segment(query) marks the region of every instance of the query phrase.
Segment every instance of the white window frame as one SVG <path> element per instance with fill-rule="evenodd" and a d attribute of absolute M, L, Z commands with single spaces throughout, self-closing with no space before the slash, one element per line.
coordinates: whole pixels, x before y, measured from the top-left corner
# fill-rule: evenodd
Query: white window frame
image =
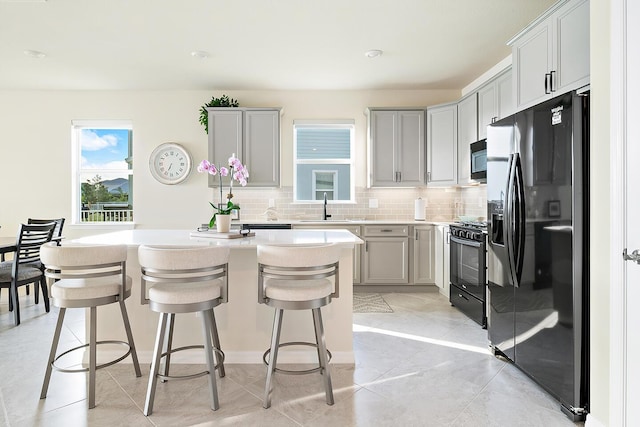
<path fill-rule="evenodd" d="M 293 199 L 294 203 L 323 203 L 323 200 L 304 200 L 298 199 L 298 193 L 297 189 L 298 185 L 297 173 L 298 165 L 303 164 L 311 164 L 315 165 L 328 164 L 344 164 L 349 165 L 350 184 L 349 195 L 349 200 L 330 200 L 327 202 L 332 204 L 345 203 L 355 203 L 355 120 L 293 120 L 294 145 L 293 150 L 294 163 L 293 168 Z M 339 128 L 350 130 L 350 155 L 349 159 L 297 159 L 297 129 L 301 128 L 328 128 L 332 129 Z M 337 187 L 338 175 L 336 172 L 336 179 L 334 189 L 334 195 L 337 194 Z M 312 195 L 315 195 L 315 179 L 312 182 Z M 322 172 L 328 172 L 327 169 Z"/>
<path fill-rule="evenodd" d="M 114 173 L 123 174 L 123 169 L 82 169 L 82 149 L 80 141 L 80 134 L 83 129 L 125 129 L 131 131 L 133 130 L 132 122 L 125 120 L 72 120 L 71 124 L 72 158 L 71 166 L 72 170 L 72 225 L 85 227 L 120 226 L 131 227 L 135 221 L 106 221 L 82 222 L 80 213 L 82 208 L 81 193 L 82 175 L 87 173 L 96 174 L 110 174 Z M 133 176 L 134 171 L 132 163 L 132 168 L 127 170 L 128 175 Z M 132 149 L 130 146 L 128 155 L 132 156 Z M 133 205 L 132 210 L 136 211 Z M 129 157 L 128 161 L 132 161 Z"/>
<path fill-rule="evenodd" d="M 329 174 L 333 175 L 333 189 L 322 189 L 322 191 L 334 194 L 331 200 L 335 200 L 335 196 L 338 190 L 338 185 L 339 175 L 337 170 L 312 170 L 312 194 L 315 195 L 318 190 L 316 184 L 317 186 L 317 177 L 318 173 Z M 314 200 L 320 200 L 319 198 Z"/>

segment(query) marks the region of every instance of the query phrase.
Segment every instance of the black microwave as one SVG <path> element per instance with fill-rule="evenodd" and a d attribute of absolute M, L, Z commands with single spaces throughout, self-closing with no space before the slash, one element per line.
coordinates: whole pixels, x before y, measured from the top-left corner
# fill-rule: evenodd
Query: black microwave
<path fill-rule="evenodd" d="M 470 175 L 471 179 L 486 183 L 487 173 L 487 152 L 486 139 L 484 139 L 470 144 Z"/>

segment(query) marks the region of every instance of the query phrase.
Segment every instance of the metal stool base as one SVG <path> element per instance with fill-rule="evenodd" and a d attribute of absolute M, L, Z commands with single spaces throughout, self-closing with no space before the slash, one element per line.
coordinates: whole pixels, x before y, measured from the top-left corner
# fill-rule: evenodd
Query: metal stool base
<path fill-rule="evenodd" d="M 280 343 L 280 338 L 284 308 L 276 308 L 275 314 L 270 348 L 263 354 L 263 361 L 267 362 L 267 355 L 269 355 L 269 360 L 267 364 L 267 375 L 264 394 L 263 407 L 266 409 L 271 406 L 271 400 L 272 382 L 273 374 L 277 372 L 287 374 L 299 375 L 320 372 L 323 378 L 326 400 L 327 405 L 334 405 L 334 399 L 329 364 L 331 354 L 326 347 L 324 332 L 320 307 L 312 308 L 312 311 L 316 343 L 296 342 Z M 307 370 L 285 370 L 277 368 L 277 359 L 279 347 L 293 346 L 294 345 L 310 346 L 317 349 L 318 361 L 319 367 Z"/>
<path fill-rule="evenodd" d="M 279 373 L 291 375 L 302 375 L 320 372 L 324 369 L 320 365 L 318 367 L 306 370 L 287 370 L 278 368 L 274 368 L 274 372 Z M 285 343 L 281 343 L 278 345 L 278 349 L 283 347 L 294 346 L 306 346 L 313 347 L 318 349 L 318 345 L 314 343 L 306 342 L 289 342 Z M 263 361 L 266 366 L 270 365 L 268 364 L 267 358 L 271 351 L 271 349 L 269 349 L 264 352 L 263 357 Z M 327 349 L 325 349 L 328 356 L 327 362 L 330 362 L 332 358 L 331 352 Z"/>
<path fill-rule="evenodd" d="M 207 369 L 198 373 L 186 375 L 179 375 L 173 376 L 169 375 L 157 374 L 158 378 L 163 381 L 192 379 L 207 375 L 210 373 Z M 192 345 L 190 346 L 186 346 L 173 349 L 167 352 L 162 353 L 160 357 L 162 361 L 166 356 L 181 351 L 193 349 L 204 349 L 205 345 Z M 223 365 L 225 358 L 224 352 L 217 348 L 213 348 L 213 352 L 214 352 L 219 356 L 218 358 L 219 362 L 214 366 L 214 370 L 218 370 Z"/>
<path fill-rule="evenodd" d="M 73 352 L 90 346 L 90 344 L 88 343 L 70 349 L 56 356 L 51 364 L 51 368 L 59 372 L 68 373 L 80 373 L 89 372 L 91 368 L 85 368 L 71 369 L 63 368 L 56 366 L 55 362 L 59 359 L 68 354 Z M 115 364 L 123 360 L 131 354 L 132 349 L 128 342 L 113 340 L 109 340 L 107 341 L 100 341 L 96 342 L 96 346 L 103 344 L 114 344 L 123 345 L 127 347 L 127 352 L 123 355 L 113 360 L 96 366 L 95 368 L 96 370 L 104 368 Z"/>

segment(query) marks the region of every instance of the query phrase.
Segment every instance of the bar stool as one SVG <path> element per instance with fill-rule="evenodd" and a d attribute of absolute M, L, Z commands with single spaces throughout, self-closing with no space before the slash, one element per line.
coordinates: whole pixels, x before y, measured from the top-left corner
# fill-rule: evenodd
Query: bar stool
<path fill-rule="evenodd" d="M 52 369 L 65 373 L 82 372 L 89 372 L 88 401 L 89 410 L 95 407 L 96 370 L 113 365 L 131 355 L 136 376 L 140 377 L 141 373 L 124 299 L 130 297 L 132 281 L 126 274 L 127 247 L 123 245 L 102 245 L 98 246 L 76 245 L 67 245 L 59 246 L 55 241 L 42 246 L 40 250 L 40 258 L 45 267 L 46 278 L 57 280 L 51 284 L 51 303 L 60 309 L 40 397 L 42 400 L 46 397 Z M 67 308 L 90 308 L 89 343 L 75 347 L 56 356 L 57 349 L 64 319 Z M 97 341 L 97 307 L 114 303 L 119 304 L 128 341 Z M 89 346 L 89 368 L 65 369 L 56 366 L 55 362 L 61 357 L 71 352 Z M 96 356 L 97 346 L 101 344 L 120 344 L 128 347 L 125 354 L 109 362 L 97 365 Z"/>
<path fill-rule="evenodd" d="M 228 263 L 230 248 L 221 246 L 181 247 L 177 246 L 155 246 L 143 245 L 137 250 L 142 273 L 141 297 L 143 304 L 148 303 L 151 310 L 160 313 L 155 345 L 144 410 L 144 416 L 152 415 L 157 380 L 188 379 L 196 378 L 204 375 L 208 376 L 212 411 L 219 407 L 215 370 L 218 369 L 220 377 L 224 377 L 224 354 L 221 349 L 213 308 L 227 302 L 228 282 Z M 203 323 L 204 345 L 194 345 L 176 348 L 172 348 L 175 314 L 200 312 Z M 204 347 L 208 370 L 189 375 L 169 376 L 170 356 L 175 352 Z M 164 370 L 160 373 L 160 360 L 164 358 Z M 214 363 L 214 352 L 217 363 Z"/>
<path fill-rule="evenodd" d="M 263 361 L 268 367 L 263 404 L 263 408 L 269 408 L 271 404 L 272 377 L 275 372 L 286 374 L 306 374 L 318 372 L 323 375 L 327 405 L 333 405 L 334 401 L 329 366 L 331 354 L 326 348 L 324 333 L 320 308 L 330 303 L 332 299 L 339 296 L 339 265 L 340 249 L 335 243 L 309 246 L 278 246 L 258 245 L 257 251 L 258 267 L 258 302 L 276 308 L 270 348 L 263 354 Z M 280 343 L 280 335 L 284 310 L 302 310 L 311 308 L 313 317 L 316 343 L 300 342 Z M 285 370 L 276 368 L 278 351 L 281 346 L 315 346 L 318 355 L 319 367 L 307 370 Z M 332 284 L 331 276 L 335 277 Z"/>

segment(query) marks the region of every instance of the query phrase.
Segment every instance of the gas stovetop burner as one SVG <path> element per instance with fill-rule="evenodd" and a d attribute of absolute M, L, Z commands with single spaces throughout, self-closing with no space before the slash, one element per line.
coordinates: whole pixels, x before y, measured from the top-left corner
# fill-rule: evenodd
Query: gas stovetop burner
<path fill-rule="evenodd" d="M 460 227 L 465 227 L 477 229 L 486 229 L 488 225 L 488 222 L 484 221 L 460 221 L 462 222 L 457 222 L 453 225 Z"/>
<path fill-rule="evenodd" d="M 457 237 L 468 240 L 479 241 L 484 241 L 487 228 L 487 222 L 457 222 L 450 225 L 450 231 L 451 235 Z"/>

